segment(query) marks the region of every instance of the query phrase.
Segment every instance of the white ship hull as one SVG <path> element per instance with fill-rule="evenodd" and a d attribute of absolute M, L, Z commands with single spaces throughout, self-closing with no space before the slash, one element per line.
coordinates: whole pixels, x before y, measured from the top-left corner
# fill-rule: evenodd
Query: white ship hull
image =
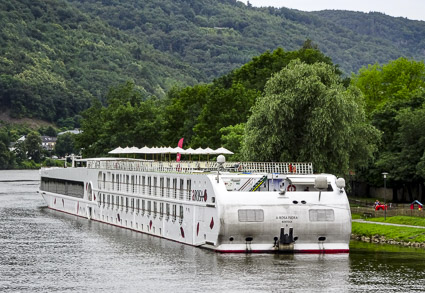
<path fill-rule="evenodd" d="M 265 174 L 222 173 L 218 177 L 216 172 L 197 173 L 193 172 L 170 172 L 146 171 L 133 161 L 123 167 L 99 161 L 88 162 L 88 167 L 70 168 L 45 168 L 40 171 L 41 178 L 40 191 L 49 208 L 88 219 L 164 238 L 186 244 L 210 249 L 220 252 L 242 253 L 267 252 L 344 253 L 349 252 L 349 242 L 351 231 L 351 215 L 348 201 L 345 192 L 336 186 L 336 178 L 332 175 L 324 175 L 330 187 L 325 191 L 314 190 L 314 180 L 317 175 L 306 175 L 270 174 L 255 191 L 251 191 Z M 297 190 L 282 192 L 281 186 Z M 308 186 L 310 191 L 304 191 Z"/>

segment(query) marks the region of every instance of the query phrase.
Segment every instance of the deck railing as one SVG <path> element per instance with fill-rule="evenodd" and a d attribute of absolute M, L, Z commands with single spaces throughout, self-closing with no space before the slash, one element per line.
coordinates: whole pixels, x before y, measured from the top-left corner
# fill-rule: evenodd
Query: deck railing
<path fill-rule="evenodd" d="M 129 171 L 152 172 L 192 173 L 216 171 L 218 167 L 218 162 L 198 161 L 185 161 L 177 162 L 155 161 L 147 161 L 131 159 L 104 160 L 100 159 L 90 160 L 87 160 L 87 168 L 94 169 L 120 170 Z M 313 174 L 313 168 L 312 163 L 300 163 L 278 162 L 227 162 L 223 164 L 221 171 L 252 173 L 266 173 L 270 174 L 274 173 L 281 174 Z"/>

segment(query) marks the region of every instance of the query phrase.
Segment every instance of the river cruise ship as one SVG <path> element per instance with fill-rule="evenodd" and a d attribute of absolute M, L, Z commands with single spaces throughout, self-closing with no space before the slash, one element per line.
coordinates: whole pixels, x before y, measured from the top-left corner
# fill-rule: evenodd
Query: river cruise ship
<path fill-rule="evenodd" d="M 351 216 L 349 204 L 344 188 L 345 180 L 329 174 L 314 174 L 312 163 L 225 162 L 224 156 L 220 155 L 216 161 L 182 161 L 178 162 L 129 158 L 110 158 L 72 159 L 72 167 L 41 168 L 39 191 L 50 209 L 86 218 L 90 220 L 112 225 L 190 245 L 211 249 L 218 252 L 243 253 L 282 252 L 329 253 L 348 253 L 351 230 Z"/>

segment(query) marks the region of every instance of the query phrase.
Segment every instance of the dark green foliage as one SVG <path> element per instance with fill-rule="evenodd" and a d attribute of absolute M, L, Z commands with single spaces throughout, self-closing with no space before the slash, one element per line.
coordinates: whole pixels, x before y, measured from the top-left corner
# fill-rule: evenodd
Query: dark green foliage
<path fill-rule="evenodd" d="M 168 103 L 164 116 L 166 123 L 165 141 L 171 145 L 175 144 L 180 137 L 184 137 L 187 144 L 196 147 L 200 146 L 219 147 L 228 143 L 229 137 L 223 138 L 222 136 L 232 135 L 232 151 L 239 154 L 240 142 L 233 140 L 239 135 L 219 131 L 234 125 L 244 124 L 251 114 L 251 108 L 254 104 L 256 99 L 263 93 L 264 86 L 271 76 L 284 68 L 291 60 L 298 59 L 309 64 L 323 62 L 333 67 L 338 76 L 341 72 L 333 65 L 330 59 L 318 50 L 314 48 L 314 44 L 307 40 L 302 48 L 296 51 L 285 51 L 279 48 L 271 53 L 267 51 L 259 56 L 255 57 L 248 63 L 226 75 L 217 79 L 211 84 L 185 88 L 181 90 L 175 89 L 168 94 Z"/>
<path fill-rule="evenodd" d="M 369 125 L 365 120 L 361 93 L 353 87 L 345 89 L 340 78 L 331 65 L 319 62 L 311 65 L 295 60 L 271 78 L 266 84 L 264 96 L 258 98 L 251 115 L 246 125 L 245 132 L 243 150 L 244 157 L 248 160 L 263 161 L 286 161 L 313 162 L 316 172 L 329 172 L 343 176 L 348 173 L 349 168 L 364 165 L 372 158 L 373 152 L 376 148 L 375 144 L 379 137 L 378 131 Z"/>
<path fill-rule="evenodd" d="M 368 174 L 360 174 L 374 184 L 382 184 L 380 174 L 385 171 L 390 173 L 390 182 L 392 186 L 400 186 L 422 182 L 425 177 L 424 167 L 425 157 L 425 123 L 424 119 L 425 115 L 425 95 L 420 95 L 409 99 L 389 102 L 380 109 L 373 112 L 372 119 L 372 123 L 383 132 L 382 141 L 379 151 L 376 155 L 377 159 L 376 164 L 368 169 Z M 367 176 L 372 173 L 374 176 Z M 375 179 L 376 181 L 370 180 Z"/>
<path fill-rule="evenodd" d="M 78 154 L 79 152 L 75 147 L 75 135 L 71 133 L 65 133 L 57 137 L 57 141 L 56 142 L 54 151 L 59 157 L 63 157 L 66 155 L 74 154 Z"/>
<path fill-rule="evenodd" d="M 356 85 L 364 94 L 366 103 L 366 109 L 368 114 L 372 113 L 375 109 L 379 109 L 387 103 L 391 103 L 402 100 L 408 100 L 417 95 L 425 92 L 425 64 L 422 62 L 417 62 L 402 57 L 383 65 L 376 64 L 361 68 L 358 74 L 352 76 L 352 83 Z"/>
<path fill-rule="evenodd" d="M 161 144 L 159 132 L 162 127 L 162 123 L 160 119 L 160 110 L 156 100 L 150 99 L 143 101 L 141 91 L 135 87 L 134 83 L 128 82 L 125 84 L 111 88 L 107 96 L 107 107 L 103 107 L 99 102 L 94 102 L 94 105 L 82 114 L 83 119 L 81 127 L 82 133 L 77 136 L 75 145 L 83 150 L 83 155 L 91 157 L 94 156 L 105 155 L 111 150 L 119 146 L 136 146 L 141 147 L 145 145 L 151 146 Z"/>
<path fill-rule="evenodd" d="M 41 118 L 50 121 L 57 121 L 74 116 L 90 106 L 90 98 L 102 99 L 109 87 L 130 80 L 135 80 L 143 92 L 162 96 L 166 90 L 174 84 L 190 84 L 197 80 L 192 77 L 200 74 L 185 66 L 173 56 L 165 55 L 149 46 L 146 42 L 110 26 L 98 18 L 88 15 L 69 5 L 67 1 L 20 0 L 11 2 L 7 1 L 0 1 L 0 57 L 0 106 L 11 110 L 11 116 L 16 118 L 27 117 Z M 133 58 L 133 51 L 138 51 L 137 58 Z M 69 123 L 62 122 L 63 125 L 69 127 Z M 182 75 L 182 70 L 187 72 Z"/>
<path fill-rule="evenodd" d="M 42 155 L 42 148 L 41 144 L 42 144 L 41 138 L 38 132 L 33 131 L 28 134 L 24 143 L 26 152 L 27 154 L 27 158 L 34 161 L 36 163 L 40 163 Z"/>
<path fill-rule="evenodd" d="M 287 59 L 299 58 L 308 64 L 310 58 L 317 59 L 318 47 L 335 61 L 345 73 L 355 71 L 362 66 L 395 59 L 402 55 L 411 58 L 422 59 L 424 22 L 413 21 L 376 14 L 351 13 L 348 18 L 344 12 L 309 13 L 286 9 L 248 7 L 237 1 L 216 0 L 184 1 L 157 0 L 99 1 L 59 0 L 53 1 L 31 0 L 1 1 L 0 6 L 0 106 L 4 109 L 10 109 L 13 117 L 33 117 L 55 122 L 61 127 L 72 128 L 77 126 L 74 117 L 89 107 L 93 97 L 103 102 L 108 89 L 131 79 L 146 96 L 163 97 L 167 91 L 175 86 L 182 87 L 200 82 L 209 82 L 245 64 L 250 58 L 268 50 L 272 51 L 279 47 L 292 50 L 303 46 L 304 50 Z M 226 79 L 231 79 L 230 85 L 244 80 L 243 87 L 261 90 L 264 86 L 264 78 L 284 64 L 267 63 L 270 56 L 263 56 L 259 62 L 263 63 L 258 72 L 252 72 L 249 65 Z"/>
<path fill-rule="evenodd" d="M 46 127 L 41 127 L 38 131 L 41 135 L 53 137 L 55 137 L 57 136 L 57 132 L 52 126 L 48 126 Z"/>
<path fill-rule="evenodd" d="M 244 88 L 241 84 L 233 84 L 230 88 L 226 89 L 217 86 L 213 87 L 211 91 L 208 92 L 206 103 L 204 105 L 200 114 L 197 118 L 197 123 L 193 128 L 195 136 L 191 141 L 191 145 L 215 148 L 220 147 L 221 143 L 221 136 L 220 129 L 227 126 L 234 125 L 246 122 L 250 114 L 250 110 L 258 95 L 257 91 Z"/>
<path fill-rule="evenodd" d="M 272 75 L 288 65 L 291 60 L 298 59 L 308 64 L 312 64 L 318 62 L 323 62 L 330 65 L 333 65 L 331 58 L 328 57 L 318 50 L 316 45 L 312 44 L 311 40 L 307 40 L 302 48 L 296 51 L 291 51 L 285 52 L 281 47 L 271 53 L 268 51 L 260 55 L 255 57 L 249 62 L 241 67 L 222 77 L 215 82 L 221 84 L 225 87 L 229 87 L 235 83 L 241 83 L 246 88 L 263 92 L 265 84 Z M 338 74 L 342 73 L 338 70 L 336 70 Z"/>

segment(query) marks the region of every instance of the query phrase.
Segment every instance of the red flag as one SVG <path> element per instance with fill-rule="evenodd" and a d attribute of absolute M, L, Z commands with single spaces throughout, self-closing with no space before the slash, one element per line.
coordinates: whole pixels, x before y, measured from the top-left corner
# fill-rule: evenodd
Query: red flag
<path fill-rule="evenodd" d="M 181 138 L 178 143 L 178 147 L 183 148 L 183 144 L 184 138 Z"/>
<path fill-rule="evenodd" d="M 178 143 L 178 147 L 182 148 L 183 146 L 183 142 L 184 138 L 181 138 Z M 181 154 L 179 153 L 177 153 L 176 160 L 178 162 L 179 162 L 181 158 Z"/>

